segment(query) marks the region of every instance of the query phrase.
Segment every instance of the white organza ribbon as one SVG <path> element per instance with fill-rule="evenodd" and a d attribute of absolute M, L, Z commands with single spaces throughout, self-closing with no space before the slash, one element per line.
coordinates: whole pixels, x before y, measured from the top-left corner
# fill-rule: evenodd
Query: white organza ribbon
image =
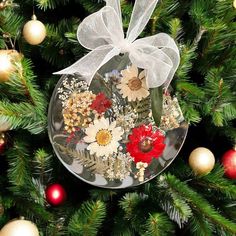
<path fill-rule="evenodd" d="M 83 22 L 78 26 L 77 37 L 80 44 L 91 51 L 77 62 L 67 68 L 55 73 L 56 74 L 72 74 L 77 73 L 82 76 L 87 83 L 90 84 L 94 76 L 99 69 L 113 57 L 122 53 L 128 53 L 129 55 L 130 61 L 138 67 L 146 70 L 147 86 L 150 88 L 158 87 L 164 84 L 167 88 L 171 81 L 178 67 L 180 59 L 179 55 L 179 51 L 173 39 L 168 35 L 164 33 L 160 33 L 149 37 L 138 39 L 137 38 L 143 30 L 148 22 L 154 10 L 158 0 L 137 0 L 135 3 L 126 37 L 124 35 L 120 4 L 120 0 L 106 0 L 106 6 L 97 12 L 92 14 L 83 20 Z"/>

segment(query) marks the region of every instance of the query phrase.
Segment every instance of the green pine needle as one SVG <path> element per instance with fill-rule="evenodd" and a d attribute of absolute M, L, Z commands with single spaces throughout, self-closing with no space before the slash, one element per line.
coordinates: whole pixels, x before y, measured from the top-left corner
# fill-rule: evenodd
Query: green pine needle
<path fill-rule="evenodd" d="M 97 233 L 106 215 L 106 211 L 104 202 L 99 201 L 93 202 L 95 201 L 88 201 L 84 203 L 83 203 L 79 210 L 73 215 L 70 221 L 68 226 L 68 230 L 71 235 L 80 236 L 93 236 L 97 235 Z"/>
<path fill-rule="evenodd" d="M 29 163 L 29 153 L 27 145 L 24 142 L 20 141 L 15 141 L 14 146 L 10 149 L 8 150 L 7 154 L 7 158 L 9 162 L 8 177 L 11 184 L 15 186 L 19 187 L 23 186 L 29 182 L 31 178 L 30 174 Z"/>
<path fill-rule="evenodd" d="M 58 6 L 62 5 L 66 5 L 69 1 L 70 0 L 36 0 L 37 4 L 37 6 L 41 9 L 45 10 L 49 9 L 53 9 L 57 7 Z"/>
<path fill-rule="evenodd" d="M 188 202 L 192 209 L 193 209 L 198 212 L 210 222 L 217 228 L 221 228 L 225 231 L 234 234 L 236 234 L 236 224 L 229 220 L 224 217 L 217 211 L 200 195 L 191 189 L 186 183 L 179 181 L 174 175 L 166 174 L 164 180 L 170 189 L 177 194 L 183 198 Z"/>
<path fill-rule="evenodd" d="M 162 236 L 173 235 L 173 230 L 174 230 L 172 222 L 169 219 L 166 215 L 158 213 L 152 213 L 154 214 L 150 214 L 148 219 L 146 223 L 145 224 L 145 234 L 144 232 L 143 236 Z"/>
<path fill-rule="evenodd" d="M 225 172 L 223 167 L 219 165 L 216 165 L 214 169 L 208 174 L 200 177 L 196 179 L 195 184 L 205 188 L 210 188 L 210 189 L 222 194 L 223 195 L 224 195 L 229 199 L 236 200 L 236 187 L 233 182 L 229 180 L 224 177 L 224 172 Z"/>

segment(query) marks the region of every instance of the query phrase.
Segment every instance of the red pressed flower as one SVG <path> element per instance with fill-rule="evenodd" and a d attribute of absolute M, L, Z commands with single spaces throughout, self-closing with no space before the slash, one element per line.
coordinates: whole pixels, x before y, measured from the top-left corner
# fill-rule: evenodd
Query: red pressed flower
<path fill-rule="evenodd" d="M 153 131 L 151 125 L 145 126 L 147 125 L 142 125 L 138 127 L 137 127 L 132 130 L 132 134 L 129 135 L 129 142 L 126 146 L 127 150 L 134 159 L 134 163 L 141 162 L 147 163 L 149 164 L 152 160 L 152 158 L 157 158 L 162 154 L 165 147 L 164 141 L 165 139 L 164 135 L 158 130 L 157 131 Z"/>
<path fill-rule="evenodd" d="M 99 114 L 100 112 L 100 114 L 104 112 L 109 108 L 111 107 L 112 103 L 104 94 L 105 93 L 101 93 L 97 94 L 96 98 L 95 98 L 90 106 L 91 109 L 96 110 Z"/>

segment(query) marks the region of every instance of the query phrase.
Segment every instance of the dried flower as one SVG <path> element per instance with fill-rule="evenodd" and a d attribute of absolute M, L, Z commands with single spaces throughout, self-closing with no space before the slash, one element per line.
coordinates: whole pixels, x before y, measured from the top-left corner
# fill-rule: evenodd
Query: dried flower
<path fill-rule="evenodd" d="M 134 128 L 131 135 L 129 135 L 129 142 L 126 146 L 127 150 L 134 159 L 134 163 L 143 162 L 149 164 L 152 160 L 152 158 L 157 158 L 162 154 L 165 147 L 164 141 L 165 139 L 164 135 L 158 130 L 154 131 L 153 132 L 153 128 L 150 124 L 149 126 L 141 125 L 141 126 Z"/>
<path fill-rule="evenodd" d="M 116 155 L 112 155 L 108 157 L 109 167 L 106 171 L 105 175 L 108 179 L 112 180 L 117 179 L 122 180 L 129 176 L 131 172 L 131 163 L 133 162 L 133 158 L 131 157 L 129 153 L 123 153 L 119 151 Z"/>
<path fill-rule="evenodd" d="M 176 128 L 177 128 L 181 125 L 179 125 L 184 119 L 182 112 L 179 105 L 178 101 L 176 97 L 172 98 L 168 93 L 165 93 L 163 99 L 163 113 L 161 119 L 161 123 L 160 125 L 161 129 L 166 130 L 170 130 Z"/>
<path fill-rule="evenodd" d="M 145 71 L 144 70 L 139 74 L 138 68 L 134 65 L 133 65 L 122 71 L 121 72 L 122 76 L 121 83 L 117 85 L 117 88 L 120 89 L 120 93 L 121 93 L 123 98 L 128 98 L 128 101 L 134 101 L 139 100 L 139 101 L 149 96 L 149 92 L 146 85 Z"/>
<path fill-rule="evenodd" d="M 93 113 L 89 106 L 90 106 L 96 95 L 91 92 L 87 91 L 80 93 L 73 92 L 70 96 L 68 100 L 66 101 L 65 106 L 62 112 L 64 120 L 65 126 L 65 130 L 69 133 L 74 132 L 76 131 L 76 127 L 86 127 L 92 122 L 92 118 L 90 117 L 94 114 Z"/>
<path fill-rule="evenodd" d="M 144 180 L 144 176 L 145 170 L 148 166 L 148 164 L 143 162 L 137 162 L 136 165 L 136 167 L 138 171 L 135 176 L 137 179 L 138 177 L 139 182 L 143 182 Z"/>
<path fill-rule="evenodd" d="M 90 108 L 96 111 L 100 114 L 104 113 L 107 109 L 111 107 L 112 103 L 104 94 L 105 93 L 101 93 L 97 94 L 96 98 L 95 98 L 90 106 Z"/>
<path fill-rule="evenodd" d="M 74 78 L 69 79 L 67 78 L 63 81 L 62 85 L 63 86 L 58 88 L 59 99 L 62 101 L 62 107 L 64 107 L 66 106 L 66 102 L 68 98 L 69 98 L 72 93 L 79 93 L 88 90 L 88 84 L 84 81 L 77 81 L 77 79 L 73 77 Z"/>
<path fill-rule="evenodd" d="M 116 127 L 116 123 L 115 121 L 110 124 L 109 120 L 102 117 L 100 120 L 94 120 L 94 124 L 90 124 L 88 128 L 86 128 L 85 132 L 87 136 L 83 138 L 86 143 L 90 143 L 87 149 L 89 150 L 91 155 L 95 154 L 99 157 L 106 156 L 106 157 L 110 155 L 110 154 L 117 153 L 118 148 L 120 144 L 119 143 L 119 142 L 122 138 L 122 136 L 124 132 L 121 128 L 122 127 Z"/>
<path fill-rule="evenodd" d="M 110 80 L 114 83 L 116 83 L 116 84 L 120 82 L 121 78 L 121 75 L 119 71 L 118 70 L 114 70 L 110 72 L 105 74 L 105 78 L 104 78 L 106 82 L 109 82 Z"/>

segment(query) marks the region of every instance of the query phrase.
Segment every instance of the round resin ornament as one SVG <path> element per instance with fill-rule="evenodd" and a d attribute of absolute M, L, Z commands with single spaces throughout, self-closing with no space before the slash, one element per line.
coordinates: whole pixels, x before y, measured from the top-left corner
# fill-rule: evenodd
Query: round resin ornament
<path fill-rule="evenodd" d="M 148 181 L 160 174 L 176 157 L 184 142 L 187 132 L 188 126 L 184 119 L 177 99 L 166 92 L 162 94 L 162 90 L 158 88 L 161 93 L 158 98 L 156 91 L 146 87 L 146 72 L 130 62 L 127 55 L 114 57 L 96 73 L 90 85 L 78 74 L 70 75 L 63 75 L 59 81 L 53 93 L 50 104 L 48 117 L 49 121 L 49 136 L 55 152 L 60 160 L 69 171 L 82 180 L 93 185 L 106 188 L 125 188 L 139 185 Z"/>

